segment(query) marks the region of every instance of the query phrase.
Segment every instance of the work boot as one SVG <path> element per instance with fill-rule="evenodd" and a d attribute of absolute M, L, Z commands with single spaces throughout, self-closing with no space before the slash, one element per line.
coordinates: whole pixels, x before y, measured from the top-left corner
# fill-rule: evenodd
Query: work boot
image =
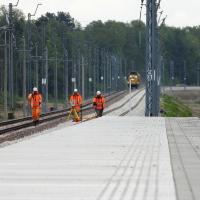
<path fill-rule="evenodd" d="M 80 118 L 76 118 L 75 122 L 80 122 Z"/>
<path fill-rule="evenodd" d="M 39 124 L 39 120 L 35 120 L 34 122 L 34 126 L 40 125 Z"/>

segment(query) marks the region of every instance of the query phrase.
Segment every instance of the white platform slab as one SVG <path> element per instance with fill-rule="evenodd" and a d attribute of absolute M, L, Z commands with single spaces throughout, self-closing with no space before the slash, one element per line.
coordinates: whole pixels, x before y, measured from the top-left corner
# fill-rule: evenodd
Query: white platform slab
<path fill-rule="evenodd" d="M 130 200 L 175 200 L 175 191 L 170 162 L 168 143 L 166 135 L 165 123 L 165 119 L 157 118 L 111 117 L 103 117 L 103 118 L 95 120 L 75 126 L 61 129 L 27 140 L 0 149 L 0 196 L 2 200 Z"/>

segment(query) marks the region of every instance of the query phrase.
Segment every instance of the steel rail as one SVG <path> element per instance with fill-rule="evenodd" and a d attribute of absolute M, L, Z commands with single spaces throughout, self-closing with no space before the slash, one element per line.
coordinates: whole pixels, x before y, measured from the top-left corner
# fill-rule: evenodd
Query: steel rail
<path fill-rule="evenodd" d="M 142 96 L 138 101 L 132 108 L 131 106 L 131 110 L 132 110 L 136 108 L 141 102 L 142 100 L 145 96 L 145 94 L 143 95 Z M 127 115 L 130 111 L 130 110 L 128 110 L 126 111 L 119 115 L 119 116 L 123 116 Z"/>
<path fill-rule="evenodd" d="M 107 114 L 115 111 L 120 109 L 120 108 L 124 106 L 128 103 L 129 103 L 130 99 L 127 99 L 125 102 L 114 108 L 103 113 L 106 114 Z M 138 95 L 138 94 L 144 90 L 144 88 L 143 88 L 139 90 L 131 97 L 131 100 Z M 132 111 L 132 108 L 131 109 Z"/>
<path fill-rule="evenodd" d="M 20 130 L 26 128 L 31 127 L 34 125 L 31 117 L 27 117 L 18 119 L 15 120 L 11 120 L 3 122 L 0 123 L 0 127 L 3 129 L 0 129 L 0 135 L 11 132 Z M 69 113 L 70 109 L 71 108 L 67 108 L 61 110 L 49 112 L 45 114 L 42 114 L 40 120 L 40 124 L 47 122 L 48 122 L 64 117 Z M 125 91 L 121 91 L 119 92 L 115 92 L 110 95 L 106 95 L 106 101 L 109 102 L 118 97 L 125 94 L 127 92 Z M 93 109 L 91 102 L 87 102 L 83 107 L 83 111 L 88 111 Z M 12 125 L 14 126 L 6 127 L 4 129 L 3 125 L 5 126 Z"/>
<path fill-rule="evenodd" d="M 0 122 L 0 127 L 6 126 L 9 125 L 18 123 L 27 121 L 32 120 L 32 117 L 30 116 L 21 118 L 18 119 L 8 120 Z M 67 107 L 67 108 L 59 110 L 57 110 L 45 113 L 42 113 L 41 116 L 42 117 L 53 115 L 65 112 L 68 112 L 70 109 L 70 107 Z M 91 99 L 89 99 L 85 101 L 87 102 L 85 104 L 84 102 L 83 108 L 84 108 L 90 105 L 91 103 Z M 114 95 L 118 92 L 113 92 L 113 93 L 105 95 L 106 98 L 110 96 Z M 123 90 L 122 92 L 124 92 Z"/>

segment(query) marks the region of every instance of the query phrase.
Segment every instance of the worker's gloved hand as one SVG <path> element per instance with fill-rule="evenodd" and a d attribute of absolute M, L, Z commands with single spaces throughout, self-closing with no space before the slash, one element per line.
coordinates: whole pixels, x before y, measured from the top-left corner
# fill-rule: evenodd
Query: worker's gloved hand
<path fill-rule="evenodd" d="M 72 107 L 75 106 L 74 102 L 71 102 L 70 100 L 70 104 Z"/>
<path fill-rule="evenodd" d="M 96 106 L 98 104 L 95 102 L 93 102 L 93 106 Z"/>

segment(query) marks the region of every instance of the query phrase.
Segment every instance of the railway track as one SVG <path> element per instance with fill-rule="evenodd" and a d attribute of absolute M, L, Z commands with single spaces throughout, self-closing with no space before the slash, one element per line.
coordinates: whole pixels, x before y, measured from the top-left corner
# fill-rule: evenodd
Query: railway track
<path fill-rule="evenodd" d="M 130 99 L 127 99 L 126 101 L 122 103 L 118 106 L 116 106 L 116 107 L 105 112 L 103 113 L 106 114 L 107 114 L 115 111 L 120 109 L 128 103 L 129 103 Z M 144 90 L 143 89 L 142 87 L 141 89 L 139 89 L 136 93 L 132 95 L 131 100 L 133 99 Z M 142 98 L 140 98 L 138 102 L 132 107 L 131 106 L 131 110 L 135 109 L 139 104 L 142 99 L 143 99 L 145 95 L 143 95 Z M 119 115 L 120 116 L 125 116 L 129 111 L 130 113 L 130 109 L 126 111 Z"/>
<path fill-rule="evenodd" d="M 33 127 L 33 124 L 31 116 L 23 118 L 11 120 L 1 122 L 0 125 L 0 135 L 2 135 L 13 132 L 21 130 L 29 127 Z M 66 108 L 66 109 L 59 110 L 46 113 L 41 115 L 40 122 L 40 124 L 49 123 L 55 120 L 63 118 L 67 118 L 66 117 L 70 110 L 70 108 Z M 127 93 L 127 91 L 123 91 L 119 92 L 115 92 L 110 95 L 107 95 L 105 96 L 107 104 L 108 104 L 114 100 L 117 99 L 119 99 Z M 89 100 L 83 105 L 82 112 L 83 110 L 83 114 L 91 112 L 93 109 L 92 107 L 91 100 Z"/>
<path fill-rule="evenodd" d="M 140 104 L 140 102 L 145 98 L 145 94 L 143 95 L 142 96 L 137 102 L 134 106 L 131 107 L 131 112 L 133 110 Z M 126 116 L 130 111 L 130 110 L 128 110 L 126 111 L 119 115 L 122 116 Z"/>
<path fill-rule="evenodd" d="M 26 117 L 24 118 L 7 121 L 1 122 L 0 125 L 0 143 L 12 141 L 32 135 L 48 129 L 56 127 L 58 124 L 66 122 L 66 118 L 69 112 L 70 112 L 70 108 L 54 111 L 44 114 L 41 115 L 40 121 L 40 125 L 35 127 L 32 121 L 32 117 Z M 120 92 L 116 92 L 105 96 L 106 98 L 107 105 L 109 106 L 126 96 L 129 93 L 126 91 L 122 91 Z M 83 116 L 91 116 L 87 119 L 82 121 L 84 122 L 90 120 L 94 118 L 93 114 L 93 107 L 90 99 L 84 104 L 82 109 L 83 111 Z M 104 112 L 105 115 L 109 113 L 111 113 L 116 110 L 120 110 L 123 106 L 129 102 L 129 100 L 125 100 L 124 102 L 114 108 Z M 132 110 L 136 108 L 140 103 L 141 101 L 145 96 L 145 94 L 137 100 L 137 101 L 131 109 Z M 143 90 L 143 88 L 141 88 L 132 95 L 131 99 L 133 99 L 137 97 Z M 127 115 L 130 111 L 130 109 L 128 110 L 123 112 L 118 116 L 123 116 Z"/>

